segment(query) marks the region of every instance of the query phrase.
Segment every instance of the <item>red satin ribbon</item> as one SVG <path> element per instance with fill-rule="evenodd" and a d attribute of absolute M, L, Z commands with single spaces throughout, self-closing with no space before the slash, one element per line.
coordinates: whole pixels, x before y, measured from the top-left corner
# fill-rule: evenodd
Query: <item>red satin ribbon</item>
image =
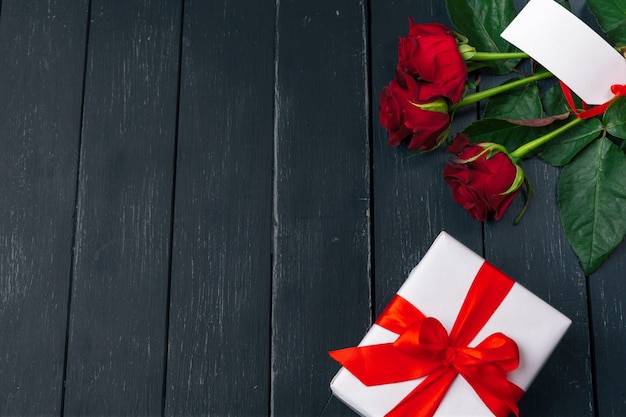
<path fill-rule="evenodd" d="M 331 356 L 340 363 L 367 386 L 386 384 L 426 377 L 417 387 L 388 413 L 388 417 L 432 417 L 457 375 L 463 376 L 494 415 L 505 417 L 512 412 L 518 415 L 517 403 L 523 394 L 523 390 L 506 379 L 506 373 L 517 368 L 519 361 L 519 352 L 515 342 L 501 333 L 492 334 L 474 348 L 467 347 L 499 306 L 510 290 L 514 282 L 485 261 L 472 284 L 449 335 L 441 323 L 434 318 L 428 318 L 414 306 L 397 294 L 376 323 L 400 336 L 395 342 L 382 344 L 349 348 L 330 352 Z"/>
<path fill-rule="evenodd" d="M 559 82 L 565 98 L 572 111 L 581 119 L 586 119 L 594 117 L 604 113 L 608 107 L 617 97 L 626 96 L 626 85 L 622 85 L 616 84 L 611 86 L 611 92 L 615 95 L 612 99 L 605 103 L 594 107 L 590 109 L 587 109 L 587 105 L 583 100 L 583 111 L 579 112 L 576 108 L 571 91 L 566 84 L 559 80 Z"/>

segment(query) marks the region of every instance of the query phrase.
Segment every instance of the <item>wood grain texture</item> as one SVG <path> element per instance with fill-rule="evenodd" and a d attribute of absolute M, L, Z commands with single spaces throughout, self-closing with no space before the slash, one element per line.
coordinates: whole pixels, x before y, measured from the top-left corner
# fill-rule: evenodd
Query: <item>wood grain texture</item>
<path fill-rule="evenodd" d="M 589 277 L 589 290 L 595 359 L 595 371 L 597 395 L 597 408 L 599 416 L 612 416 L 616 417 L 626 415 L 626 384 L 624 384 L 624 369 L 626 369 L 626 360 L 624 356 L 626 341 L 625 295 L 626 293 L 626 250 L 624 243 L 619 247 L 596 272 Z"/>
<path fill-rule="evenodd" d="M 84 107 L 82 148 L 80 158 L 77 223 L 65 402 L 65 415 L 157 415 L 161 413 L 163 392 L 172 197 L 181 12 L 181 2 L 177 0 L 133 0 L 124 2 L 93 0 L 91 9 Z"/>
<path fill-rule="evenodd" d="M 591 332 L 590 337 L 595 361 L 593 369 L 596 393 L 596 415 L 616 417 L 626 415 L 626 384 L 624 384 L 624 369 L 626 369 L 626 360 L 624 356 L 624 346 L 626 346 L 626 327 L 624 302 L 626 291 L 626 246 L 623 241 L 618 248 L 595 273 L 588 277 L 588 295 L 590 308 Z M 573 12 L 599 33 L 603 33 L 587 8 L 584 0 L 569 0 Z"/>
<path fill-rule="evenodd" d="M 450 189 L 443 180 L 442 173 L 448 157 L 444 148 L 409 159 L 409 152 L 405 143 L 394 149 L 388 146 L 388 134 L 378 121 L 379 96 L 383 87 L 393 79 L 397 61 L 397 51 L 398 37 L 408 34 L 409 16 L 417 23 L 439 22 L 450 25 L 443 1 L 413 0 L 390 2 L 373 0 L 371 4 L 372 102 L 374 140 L 372 147 L 374 159 L 374 220 L 376 288 L 375 300 L 376 314 L 380 314 L 404 281 L 412 269 L 421 259 L 439 233 L 444 230 L 478 253 L 482 255 L 482 227 L 480 223 L 470 220 L 465 211 L 452 200 Z M 458 111 L 451 131 L 456 132 L 475 119 L 476 112 L 473 107 Z"/>
<path fill-rule="evenodd" d="M 61 405 L 68 295 L 75 200 L 75 180 L 77 165 L 87 9 L 87 1 L 62 0 L 46 2 L 19 0 L 3 0 L 0 23 L 0 122 L 1 138 L 0 167 L 2 179 L 0 183 L 0 335 L 0 415 L 58 415 Z"/>
<path fill-rule="evenodd" d="M 523 196 L 518 196 L 501 221 L 487 224 L 485 235 L 486 258 L 504 272 L 571 319 L 572 325 L 520 403 L 520 412 L 529 415 L 554 416 L 561 415 L 594 416 L 592 373 L 589 341 L 589 320 L 587 312 L 587 292 L 584 274 L 563 233 L 556 205 L 556 186 L 559 170 L 536 159 L 523 161 L 522 166 L 535 191 L 528 210 L 519 226 L 513 226 L 513 221 L 525 202 Z"/>
<path fill-rule="evenodd" d="M 523 412 L 533 415 L 558 415 L 564 408 L 570 415 L 588 415 L 593 412 L 585 281 L 569 248 L 559 249 L 566 244 L 558 226 L 554 189 L 556 175 L 555 170 L 544 172 L 536 168 L 542 175 L 541 180 L 552 185 L 547 201 L 537 207 L 539 217 L 534 221 L 528 221 L 534 228 L 524 230 L 525 225 L 516 229 L 511 228 L 512 216 L 496 224 L 488 224 L 484 238 L 485 254 L 487 259 L 514 277 L 536 277 L 532 282 L 531 290 L 537 290 L 542 297 L 555 305 L 575 320 L 574 328 L 559 349 L 558 360 L 550 365 L 521 403 Z M 391 156 L 385 146 L 387 136 L 383 129 L 374 127 L 375 175 L 374 179 L 377 295 L 377 313 L 383 308 L 428 247 L 440 229 L 445 229 L 478 253 L 482 253 L 483 242 L 480 223 L 471 221 L 466 213 L 454 204 L 440 173 L 447 159 L 441 151 L 406 160 L 404 154 L 397 154 L 402 148 L 394 150 Z M 391 27 L 390 22 L 401 21 L 410 15 L 419 23 L 437 22 L 448 23 L 444 6 L 425 1 L 419 15 L 413 11 L 416 5 L 395 3 L 393 8 L 385 2 L 372 2 L 372 53 L 374 90 L 391 80 L 396 61 L 395 38 L 391 35 L 402 36 L 407 31 Z M 474 119 L 473 109 L 465 109 L 454 119 L 453 134 Z M 482 88 L 491 87 L 489 77 L 483 76 Z M 387 76 L 380 77 L 378 70 L 387 68 Z M 545 261 L 553 265 L 546 273 Z M 389 32 L 380 39 L 378 33 Z M 543 233 L 543 239 L 533 235 Z M 561 400 L 554 400 L 555 395 Z"/>
<path fill-rule="evenodd" d="M 355 416 L 351 410 L 331 395 L 328 384 L 339 367 L 326 351 L 357 344 L 441 230 L 445 230 L 572 319 L 574 323 L 520 403 L 522 416 L 625 416 L 626 392 L 623 377 L 626 328 L 624 309 L 626 250 L 623 244 L 593 276 L 585 278 L 561 230 L 555 202 L 558 170 L 533 159 L 522 162 L 536 192 L 521 226 L 511 225 L 524 200 L 518 197 L 502 221 L 481 225 L 455 204 L 441 174 L 447 158 L 444 149 L 409 160 L 406 145 L 391 149 L 378 119 L 379 95 L 396 67 L 398 37 L 407 34 L 409 15 L 418 23 L 439 22 L 449 25 L 443 0 L 361 0 L 357 2 L 286 0 L 124 0 L 0 0 L 0 176 L 0 416 L 156 415 L 179 416 Z M 477 118 L 479 106 L 461 109 L 455 116 L 453 135 Z M 571 9 L 598 30 L 583 0 L 570 0 Z M 501 79 L 484 76 L 481 89 L 497 84 Z M 518 10 L 528 0 L 514 0 Z"/>
<path fill-rule="evenodd" d="M 521 165 L 534 190 L 529 208 L 518 226 L 513 225 L 514 219 L 523 207 L 525 195 L 519 195 L 500 221 L 487 223 L 485 229 L 485 257 L 497 267 L 571 319 L 572 325 L 519 404 L 521 413 L 530 415 L 553 416 L 561 415 L 584 416 L 593 416 L 595 411 L 591 352 L 589 336 L 588 297 L 585 276 L 563 233 L 556 201 L 557 195 L 556 187 L 560 170 L 550 166 L 535 158 L 524 161 Z M 513 76 L 491 77 L 483 77 L 482 89 L 490 88 Z M 519 11 L 525 4 L 526 0 L 514 0 L 516 7 Z"/>
<path fill-rule="evenodd" d="M 522 166 L 533 187 L 534 191 L 530 205 L 521 223 L 517 226 L 513 226 L 514 219 L 524 205 L 524 196 L 518 196 L 501 221 L 487 223 L 485 229 L 485 257 L 504 272 L 574 321 L 569 330 L 520 402 L 520 412 L 531 415 L 554 416 L 558 415 L 593 416 L 595 408 L 592 375 L 593 370 L 589 338 L 588 297 L 585 278 L 580 266 L 563 233 L 556 203 L 556 186 L 560 169 L 549 166 L 536 158 L 522 162 Z M 493 77 L 484 77 L 480 88 L 485 89 L 499 84 L 512 76 Z M 525 5 L 526 0 L 513 0 L 518 11 Z"/>
<path fill-rule="evenodd" d="M 360 340 L 370 324 L 369 217 L 369 181 L 366 19 L 365 2 L 352 2 L 283 0 L 278 3 L 276 57 L 275 206 L 272 361 L 272 413 L 276 416 L 352 414 L 331 397 L 329 382 L 339 366 L 329 358 L 327 351 L 353 345 Z"/>
<path fill-rule="evenodd" d="M 169 355 L 166 400 L 166 415 L 202 415 L 233 416 L 266 415 L 269 407 L 271 267 L 274 71 L 274 1 L 213 1 L 193 0 L 185 2 L 180 109 L 180 121 L 174 234 Z"/>

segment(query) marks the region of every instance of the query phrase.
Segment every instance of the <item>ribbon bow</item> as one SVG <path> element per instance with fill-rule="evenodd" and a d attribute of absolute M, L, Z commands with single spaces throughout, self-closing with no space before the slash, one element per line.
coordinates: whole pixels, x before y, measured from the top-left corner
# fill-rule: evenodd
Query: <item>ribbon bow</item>
<path fill-rule="evenodd" d="M 516 342 L 501 333 L 493 333 L 475 347 L 467 347 L 506 296 L 513 284 L 512 280 L 504 275 L 485 261 L 472 284 L 449 335 L 438 319 L 426 316 L 398 294 L 375 323 L 399 335 L 395 342 L 349 348 L 330 352 L 331 357 L 338 361 L 366 386 L 379 385 L 427 377 L 386 415 L 390 417 L 411 416 L 432 417 L 455 378 L 460 375 L 466 380 L 489 409 L 497 416 L 507 416 L 511 412 L 518 416 L 517 402 L 523 394 L 523 390 L 506 379 L 506 373 L 517 368 L 519 361 L 519 354 Z"/>
<path fill-rule="evenodd" d="M 559 80 L 560 85 L 565 98 L 569 106 L 579 119 L 588 119 L 604 113 L 612 102 L 621 96 L 626 96 L 626 85 L 622 85 L 616 84 L 611 86 L 611 92 L 615 95 L 612 99 L 602 104 L 589 109 L 587 103 L 583 102 L 583 111 L 577 111 L 572 95 L 572 92 L 566 84 Z"/>

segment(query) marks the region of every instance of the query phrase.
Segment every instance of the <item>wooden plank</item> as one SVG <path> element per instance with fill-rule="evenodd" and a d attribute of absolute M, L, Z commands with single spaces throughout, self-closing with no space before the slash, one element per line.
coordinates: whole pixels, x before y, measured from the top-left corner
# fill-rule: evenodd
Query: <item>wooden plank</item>
<path fill-rule="evenodd" d="M 269 408 L 269 388 L 271 269 L 274 67 L 273 61 L 275 1 L 213 1 L 194 0 L 185 2 L 179 140 L 172 276 L 170 335 L 166 403 L 166 415 L 198 415 L 241 416 L 266 414 Z"/>
<path fill-rule="evenodd" d="M 522 162 L 522 167 L 531 182 L 534 192 L 529 208 L 520 224 L 513 227 L 513 219 L 520 211 L 524 202 L 523 197 L 518 197 L 502 220 L 488 224 L 485 231 L 485 243 L 487 258 L 523 285 L 573 320 L 572 325 L 557 348 L 520 403 L 520 412 L 529 415 L 555 416 L 560 415 L 594 415 L 593 372 L 590 345 L 587 284 L 580 266 L 563 233 L 557 207 L 556 192 L 559 170 L 535 159 Z M 571 4 L 573 12 L 582 16 L 579 0 L 573 0 Z M 495 85 L 496 80 L 486 78 L 483 89 Z M 527 1 L 513 0 L 519 11 Z"/>
<path fill-rule="evenodd" d="M 2 150 L 0 156 L 0 321 L 0 415 L 58 415 L 61 407 L 68 294 L 70 275 L 72 238 L 84 60 L 85 36 L 87 24 L 87 1 L 59 0 L 44 3 L 30 0 L 3 0 L 0 22 L 0 92 L 1 100 L 0 122 Z"/>
<path fill-rule="evenodd" d="M 595 361 L 595 377 L 597 393 L 597 416 L 612 416 L 616 417 L 626 415 L 626 385 L 623 380 L 626 367 L 626 360 L 624 356 L 624 346 L 626 346 L 626 323 L 624 295 L 626 291 L 626 247 L 624 243 L 612 254 L 598 270 L 588 278 L 593 337 L 593 349 Z"/>
<path fill-rule="evenodd" d="M 405 280 L 412 269 L 421 259 L 439 233 L 444 229 L 480 254 L 482 253 L 482 226 L 471 221 L 453 201 L 448 187 L 443 180 L 442 173 L 447 157 L 444 149 L 409 159 L 406 144 L 394 149 L 388 146 L 388 134 L 379 122 L 379 96 L 384 86 L 392 80 L 397 63 L 397 53 L 398 37 L 407 35 L 410 15 L 417 23 L 439 22 L 450 25 L 443 1 L 398 1 L 392 2 L 371 0 L 371 91 L 370 96 L 373 139 L 373 215 L 375 290 L 373 298 L 373 315 L 378 316 Z M 452 127 L 454 133 L 474 119 L 477 111 L 471 108 L 458 112 Z"/>
<path fill-rule="evenodd" d="M 513 226 L 513 219 L 519 213 L 524 201 L 522 196 L 518 197 L 501 220 L 487 225 L 485 234 L 486 258 L 521 284 L 573 320 L 572 325 L 520 403 L 520 412 L 529 415 L 555 416 L 560 415 L 593 415 L 594 409 L 589 337 L 589 323 L 587 311 L 587 292 L 585 278 L 574 254 L 564 236 L 557 210 L 556 197 L 556 183 L 559 170 L 535 159 L 523 162 L 522 166 L 535 191 L 528 210 L 519 226 Z"/>
<path fill-rule="evenodd" d="M 410 158 L 406 143 L 394 148 L 388 147 L 388 134 L 378 121 L 379 96 L 384 86 L 392 80 L 397 63 L 397 53 L 398 37 L 407 36 L 409 25 L 408 18 L 412 17 L 416 23 L 439 22 L 451 27 L 443 1 L 415 0 L 399 1 L 392 3 L 381 1 L 371 1 L 372 95 L 371 93 L 374 141 L 372 149 L 374 157 L 374 203 L 376 292 L 375 297 L 376 315 L 380 314 L 407 277 L 412 268 L 419 262 L 438 234 L 444 230 L 478 253 L 482 255 L 482 228 L 480 223 L 470 220 L 464 210 L 453 201 L 449 187 L 443 180 L 442 173 L 448 157 L 444 149 Z M 476 112 L 474 107 L 459 109 L 454 119 L 452 129 L 453 135 L 475 119 Z"/>
<path fill-rule="evenodd" d="M 440 177 L 446 158 L 441 152 L 425 155 L 406 161 L 402 153 L 389 156 L 385 147 L 387 136 L 383 129 L 374 128 L 375 186 L 375 218 L 377 295 L 376 300 L 377 312 L 381 311 L 414 264 L 418 261 L 440 229 L 446 229 L 478 253 L 482 253 L 481 227 L 479 222 L 470 221 L 468 215 L 453 204 L 449 192 Z M 568 335 L 549 366 L 521 403 L 522 411 L 534 415 L 577 415 L 581 409 L 585 414 L 593 411 L 590 375 L 584 280 L 575 263 L 569 263 L 569 269 L 559 269 L 562 256 L 571 261 L 572 254 L 565 249 L 561 252 L 563 236 L 549 232 L 543 241 L 535 236 L 529 241 L 524 237 L 511 242 L 511 236 L 517 236 L 522 230 L 509 228 L 511 221 L 509 217 L 495 226 L 489 225 L 485 239 L 486 258 L 516 278 L 533 277 L 531 288 L 576 320 L 575 327 Z M 413 3 L 395 3 L 393 7 L 372 2 L 372 33 L 373 89 L 382 88 L 391 78 L 396 63 L 395 36 L 406 34 L 406 30 L 399 31 L 395 22 L 404 21 L 410 14 L 419 23 L 437 22 L 448 23 L 443 4 L 423 1 L 419 16 Z M 528 273 L 529 256 L 517 253 L 527 245 L 532 245 L 531 259 L 545 259 L 544 253 L 550 253 L 549 263 L 560 263 L 547 273 L 533 273 L 545 263 L 533 265 Z M 453 133 L 461 129 L 472 120 L 471 109 L 466 109 L 455 118 Z M 533 223 L 543 233 L 546 226 L 546 218 Z M 554 174 L 544 174 L 554 185 Z M 537 211 L 550 206 L 546 201 Z M 547 280 L 557 278 L 542 285 L 540 280 Z M 555 223 L 546 229 L 553 232 Z M 554 215 L 555 204 L 549 212 Z M 554 390 L 557 400 L 550 396 Z M 489 86 L 489 80 L 482 85 Z M 378 35 L 386 30 L 387 34 Z"/>
<path fill-rule="evenodd" d="M 272 415 L 352 415 L 351 411 L 332 398 L 328 385 L 339 366 L 329 358 L 326 351 L 353 345 L 362 337 L 370 323 L 369 210 L 369 179 L 366 14 L 364 2 L 308 1 L 280 1 L 277 12 L 276 59 L 276 132 L 275 199 L 272 367 Z"/>
<path fill-rule="evenodd" d="M 84 107 L 82 148 L 80 158 L 77 223 L 65 400 L 65 415 L 157 415 L 161 413 L 163 396 L 172 196 L 181 13 L 181 0 L 133 0 L 122 2 L 93 0 L 91 9 Z"/>
<path fill-rule="evenodd" d="M 626 360 L 623 354 L 623 348 L 626 344 L 626 321 L 623 296 L 626 292 L 626 284 L 624 271 L 626 270 L 626 247 L 623 242 L 615 253 L 610 256 L 597 272 L 588 277 L 588 294 L 590 310 L 591 331 L 594 376 L 596 395 L 596 416 L 622 416 L 626 414 L 626 386 L 623 381 L 623 371 L 626 367 Z M 571 11 L 579 16 L 598 33 L 602 33 L 594 17 L 590 14 L 584 0 L 570 0 Z"/>

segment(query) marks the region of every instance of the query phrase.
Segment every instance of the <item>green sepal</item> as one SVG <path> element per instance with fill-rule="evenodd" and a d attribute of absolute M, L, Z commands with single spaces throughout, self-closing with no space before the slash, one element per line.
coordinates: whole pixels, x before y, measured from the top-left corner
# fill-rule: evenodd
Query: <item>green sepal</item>
<path fill-rule="evenodd" d="M 509 189 L 499 195 L 507 195 L 512 193 L 518 190 L 524 182 L 525 176 L 522 169 L 519 165 L 515 164 L 516 170 L 517 170 L 515 179 L 514 180 Z"/>
<path fill-rule="evenodd" d="M 534 191 L 527 177 L 524 178 L 524 183 L 526 187 L 526 196 L 524 205 L 514 220 L 513 225 L 516 226 L 520 223 L 526 211 L 529 206 L 532 195 Z"/>
<path fill-rule="evenodd" d="M 458 48 L 461 55 L 464 60 L 464 61 L 468 61 L 472 59 L 476 54 L 476 48 L 473 47 L 467 44 L 460 44 Z"/>
<path fill-rule="evenodd" d="M 421 104 L 410 101 L 408 102 L 412 105 L 426 111 L 444 113 L 449 113 L 449 109 L 448 102 L 444 99 L 440 99 L 435 101 Z"/>
<path fill-rule="evenodd" d="M 478 143 L 474 144 L 481 147 L 484 149 L 480 153 L 472 157 L 467 159 L 463 159 L 453 158 L 452 161 L 458 164 L 465 164 L 473 162 L 477 160 L 486 154 L 485 159 L 490 159 L 494 155 L 498 153 L 503 153 L 509 155 L 506 149 L 501 145 L 494 143 Z"/>

